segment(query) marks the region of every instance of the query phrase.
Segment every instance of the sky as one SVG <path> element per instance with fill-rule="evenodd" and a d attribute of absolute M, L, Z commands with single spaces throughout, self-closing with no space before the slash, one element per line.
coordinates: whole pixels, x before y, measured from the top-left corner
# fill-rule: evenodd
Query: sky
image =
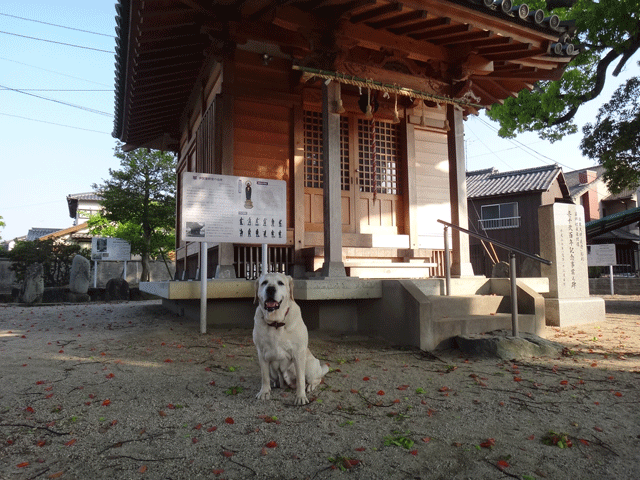
<path fill-rule="evenodd" d="M 109 169 L 120 169 L 119 160 L 112 155 L 116 140 L 111 135 L 113 128 L 114 92 L 115 2 L 108 0 L 4 0 L 0 5 L 0 174 L 0 213 L 6 225 L 0 232 L 2 239 L 7 240 L 26 235 L 31 228 L 66 228 L 72 225 L 66 201 L 67 195 L 92 191 L 92 185 L 109 177 Z M 566 172 L 595 165 L 592 160 L 582 157 L 579 150 L 580 132 L 554 144 L 541 140 L 534 134 L 519 135 L 515 140 L 502 140 L 497 135 L 497 126 L 482 114 L 465 122 L 465 145 L 468 171 L 496 167 L 500 172 L 558 163 Z M 640 73 L 637 65 L 640 55 L 635 55 L 618 79 L 607 84 L 606 93 L 578 113 L 577 122 L 579 126 L 594 119 L 600 105 L 608 100 L 615 87 L 631 75 Z"/>

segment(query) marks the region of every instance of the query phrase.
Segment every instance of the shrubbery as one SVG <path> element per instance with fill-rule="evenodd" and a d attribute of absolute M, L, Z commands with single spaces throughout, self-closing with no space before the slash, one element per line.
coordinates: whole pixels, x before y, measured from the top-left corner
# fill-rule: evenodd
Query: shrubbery
<path fill-rule="evenodd" d="M 89 259 L 90 251 L 84 249 L 78 245 L 69 245 L 57 242 L 52 239 L 49 240 L 23 241 L 17 242 L 15 246 L 8 254 L 9 258 L 15 263 L 10 267 L 16 274 L 17 280 L 21 282 L 24 280 L 25 273 L 29 265 L 35 263 L 42 263 L 44 270 L 44 281 L 45 287 L 54 287 L 67 285 L 69 282 L 69 275 L 72 261 L 74 256 L 78 254 L 82 255 Z"/>

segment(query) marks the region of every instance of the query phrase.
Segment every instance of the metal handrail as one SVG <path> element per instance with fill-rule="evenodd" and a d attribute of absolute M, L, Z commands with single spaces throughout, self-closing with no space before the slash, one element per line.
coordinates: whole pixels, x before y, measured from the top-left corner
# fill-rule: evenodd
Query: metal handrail
<path fill-rule="evenodd" d="M 444 225 L 444 232 L 445 260 L 445 295 L 450 296 L 450 263 L 448 233 L 448 228 L 450 227 L 474 237 L 486 241 L 503 248 L 509 251 L 510 260 L 509 265 L 511 293 L 512 327 L 512 334 L 515 338 L 519 336 L 518 327 L 518 315 L 517 296 L 516 271 L 515 254 L 518 253 L 539 262 L 550 266 L 552 262 L 534 254 L 531 254 L 508 244 L 468 230 L 464 228 L 439 219 L 436 221 Z"/>

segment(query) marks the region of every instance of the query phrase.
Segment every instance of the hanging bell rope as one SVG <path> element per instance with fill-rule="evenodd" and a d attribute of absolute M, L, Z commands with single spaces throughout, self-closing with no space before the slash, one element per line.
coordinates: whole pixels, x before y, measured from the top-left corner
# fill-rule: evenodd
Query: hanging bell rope
<path fill-rule="evenodd" d="M 398 96 L 397 89 L 395 93 L 394 109 L 394 113 L 392 123 L 395 124 L 399 124 L 400 122 L 398 111 Z"/>
<path fill-rule="evenodd" d="M 373 203 L 375 203 L 377 196 L 377 144 L 375 122 L 371 114 L 370 129 L 370 138 L 371 142 L 370 149 L 371 173 L 371 179 L 373 195 Z"/>
<path fill-rule="evenodd" d="M 337 103 L 335 112 L 339 114 L 341 114 L 345 112 L 345 110 L 341 96 L 341 87 L 339 83 Z"/>
<path fill-rule="evenodd" d="M 461 99 L 455 99 L 448 97 L 434 94 L 405 87 L 387 84 L 369 79 L 369 80 L 345 74 L 295 65 L 291 69 L 303 72 L 303 78 L 305 81 L 314 77 L 336 81 L 342 84 L 357 86 L 390 93 L 394 93 L 412 98 L 465 107 L 483 108 L 485 106 Z"/>
<path fill-rule="evenodd" d="M 369 87 L 367 90 L 367 102 L 365 116 L 366 119 L 372 119 L 373 117 L 371 102 L 371 90 Z"/>

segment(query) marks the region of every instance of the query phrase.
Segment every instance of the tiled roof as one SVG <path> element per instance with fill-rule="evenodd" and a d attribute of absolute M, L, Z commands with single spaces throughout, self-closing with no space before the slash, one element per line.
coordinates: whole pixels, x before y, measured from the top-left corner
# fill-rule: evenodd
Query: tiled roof
<path fill-rule="evenodd" d="M 42 237 L 61 230 L 60 228 L 31 228 L 28 232 L 26 239 L 27 241 L 31 241 L 36 240 Z"/>
<path fill-rule="evenodd" d="M 83 193 L 71 194 L 67 196 L 67 199 L 79 200 L 100 201 L 103 199 L 101 195 L 99 193 L 95 192 L 85 192 L 87 193 Z"/>
<path fill-rule="evenodd" d="M 562 170 L 556 163 L 555 165 L 545 166 L 500 173 L 494 168 L 482 170 L 467 172 L 467 198 L 475 198 L 506 195 L 530 192 L 547 191 L 557 177 L 562 175 Z M 564 176 L 561 181 L 564 183 Z"/>
<path fill-rule="evenodd" d="M 594 166 L 580 169 L 569 172 L 564 173 L 565 179 L 570 192 L 572 198 L 578 197 L 584 193 L 590 188 L 589 185 L 591 184 L 584 184 L 580 182 L 579 175 L 581 172 L 585 172 L 587 170 L 596 172 L 597 177 L 595 181 L 601 178 L 604 172 L 604 167 L 600 165 L 596 165 Z"/>

